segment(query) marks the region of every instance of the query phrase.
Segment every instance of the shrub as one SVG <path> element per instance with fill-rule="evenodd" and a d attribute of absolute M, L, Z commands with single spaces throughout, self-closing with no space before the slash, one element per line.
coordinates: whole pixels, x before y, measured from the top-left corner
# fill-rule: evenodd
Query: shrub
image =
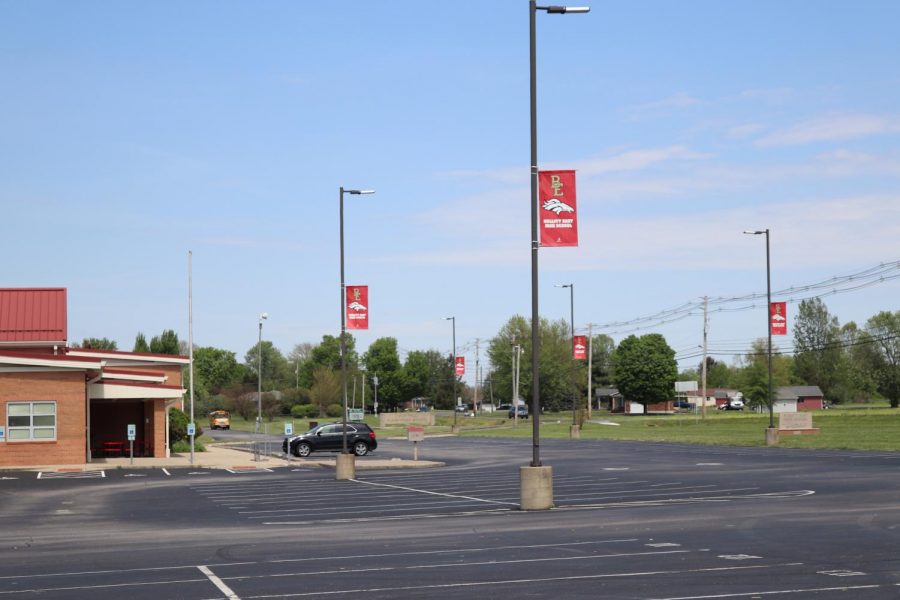
<path fill-rule="evenodd" d="M 186 441 L 189 449 L 189 437 L 187 431 L 187 427 L 189 423 L 189 416 L 183 411 L 176 408 L 171 408 L 169 414 L 169 438 L 173 448 L 178 441 Z M 195 420 L 195 438 L 200 436 L 204 433 L 202 428 Z"/>
<path fill-rule="evenodd" d="M 317 406 L 308 404 L 296 404 L 291 409 L 291 416 L 297 419 L 310 418 L 314 418 L 319 416 L 319 410 Z"/>
<path fill-rule="evenodd" d="M 179 453 L 190 453 L 190 443 L 189 439 L 185 440 L 180 440 L 176 442 L 172 445 L 172 452 Z M 194 444 L 194 448 L 195 452 L 205 452 L 206 450 L 204 445 L 195 439 Z"/>
<path fill-rule="evenodd" d="M 334 404 L 329 404 L 326 408 L 326 416 L 331 417 L 341 417 L 343 410 L 342 405 L 337 403 L 332 403 Z"/>

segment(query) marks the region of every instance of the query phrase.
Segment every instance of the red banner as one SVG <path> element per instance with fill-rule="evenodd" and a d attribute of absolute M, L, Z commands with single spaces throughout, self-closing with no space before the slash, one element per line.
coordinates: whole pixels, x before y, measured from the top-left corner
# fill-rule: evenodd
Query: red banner
<path fill-rule="evenodd" d="M 772 335 L 787 335 L 787 325 L 786 302 L 772 302 L 770 308 L 770 330 Z"/>
<path fill-rule="evenodd" d="M 574 336 L 573 341 L 573 359 L 578 360 L 587 360 L 587 345 L 586 336 L 581 336 Z"/>
<path fill-rule="evenodd" d="M 346 329 L 367 330 L 369 325 L 368 286 L 346 286 Z"/>
<path fill-rule="evenodd" d="M 465 375 L 465 356 L 457 356 L 455 366 L 455 372 L 457 376 L 461 376 Z"/>
<path fill-rule="evenodd" d="M 562 170 L 560 171 L 539 171 L 539 204 L 540 246 L 578 246 L 576 199 L 576 179 L 574 170 Z"/>

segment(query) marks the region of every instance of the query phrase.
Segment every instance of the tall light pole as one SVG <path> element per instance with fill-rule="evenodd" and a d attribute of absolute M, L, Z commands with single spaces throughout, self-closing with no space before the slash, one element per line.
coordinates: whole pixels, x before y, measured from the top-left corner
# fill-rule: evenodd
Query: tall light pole
<path fill-rule="evenodd" d="M 261 344 L 262 340 L 262 335 L 263 321 L 268 318 L 267 312 L 264 312 L 259 315 L 258 329 L 259 333 L 258 338 L 258 403 L 258 412 L 256 420 L 256 434 L 259 435 L 261 424 L 261 393 L 262 371 L 262 348 Z M 257 460 L 259 460 L 259 442 L 257 438 Z"/>
<path fill-rule="evenodd" d="M 375 190 L 362 190 L 358 189 L 346 190 L 341 186 L 339 196 L 340 246 L 340 321 L 341 325 L 340 344 L 341 376 L 342 400 L 342 454 L 347 455 L 348 451 L 346 428 L 347 409 L 346 352 L 346 321 L 345 317 L 346 305 L 346 294 L 344 260 L 344 194 L 358 195 L 375 194 Z"/>
<path fill-rule="evenodd" d="M 455 316 L 450 316 L 443 319 L 452 321 L 452 328 L 453 358 L 452 362 L 453 386 L 453 395 L 452 406 L 454 414 L 454 418 L 453 427 L 456 428 L 458 415 L 457 406 L 457 385 L 456 364 L 457 357 L 456 352 L 455 325 Z"/>
<path fill-rule="evenodd" d="M 554 287 L 561 288 L 568 288 L 570 291 L 570 326 L 571 352 L 574 354 L 574 283 L 567 284 L 555 284 Z M 572 397 L 572 419 L 573 433 L 578 424 L 577 420 L 576 399 L 575 363 L 574 356 L 571 357 Z"/>
<path fill-rule="evenodd" d="M 533 453 L 530 467 L 540 467 L 540 434 L 539 354 L 538 259 L 539 240 L 538 215 L 538 179 L 537 134 L 536 35 L 536 13 L 538 9 L 552 14 L 579 13 L 589 12 L 590 7 L 537 6 L 535 0 L 529 0 L 530 49 L 530 128 L 531 210 L 531 269 L 532 291 L 531 341 L 532 363 L 532 439 Z M 537 472 L 531 475 L 525 475 L 523 470 L 522 493 L 522 507 L 526 509 L 536 509 L 549 508 L 552 504 L 552 482 L 550 474 Z M 533 494 L 524 492 L 526 486 L 525 477 L 534 478 L 540 490 L 534 494 L 535 498 L 525 498 Z M 550 488 L 548 497 L 546 490 L 548 484 Z"/>
<path fill-rule="evenodd" d="M 770 231 L 768 228 L 764 230 L 746 231 L 742 233 L 750 235 L 760 235 L 765 234 L 766 244 L 767 299 L 766 312 L 767 324 L 767 352 L 768 374 L 768 385 L 767 402 L 769 413 L 769 432 L 767 432 L 767 442 L 778 439 L 774 435 L 775 428 L 774 419 L 773 382 L 772 347 L 771 310 L 771 277 L 770 254 Z"/>

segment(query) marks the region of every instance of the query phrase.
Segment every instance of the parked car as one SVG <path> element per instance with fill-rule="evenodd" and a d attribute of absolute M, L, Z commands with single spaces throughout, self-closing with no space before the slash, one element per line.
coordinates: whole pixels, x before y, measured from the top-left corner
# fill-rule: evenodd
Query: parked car
<path fill-rule="evenodd" d="M 455 411 L 459 413 L 468 413 L 471 409 L 467 406 L 469 405 L 462 404 L 456 406 Z"/>
<path fill-rule="evenodd" d="M 719 410 L 735 410 L 742 411 L 744 408 L 744 404 L 742 400 L 736 399 L 729 399 L 723 404 L 718 407 Z"/>
<path fill-rule="evenodd" d="M 506 404 L 502 404 L 498 405 L 496 410 L 499 412 L 506 412 L 510 410 L 512 406 L 511 404 L 505 403 Z"/>
<path fill-rule="evenodd" d="M 689 402 L 685 400 L 676 400 L 674 403 L 675 408 L 692 410 L 695 407 L 694 404 Z"/>
<path fill-rule="evenodd" d="M 313 452 L 341 452 L 343 448 L 343 426 L 341 422 L 319 425 L 302 434 L 286 438 L 282 445 L 282 451 L 286 454 L 289 449 L 292 455 L 304 458 Z M 373 451 L 378 447 L 375 433 L 367 424 L 360 422 L 347 423 L 347 448 L 357 456 L 363 456 Z"/>
<path fill-rule="evenodd" d="M 529 418 L 528 407 L 524 404 L 519 404 L 515 408 L 511 407 L 508 412 L 508 418 L 512 418 L 516 417 L 516 413 L 518 413 L 518 418 L 525 419 Z"/>

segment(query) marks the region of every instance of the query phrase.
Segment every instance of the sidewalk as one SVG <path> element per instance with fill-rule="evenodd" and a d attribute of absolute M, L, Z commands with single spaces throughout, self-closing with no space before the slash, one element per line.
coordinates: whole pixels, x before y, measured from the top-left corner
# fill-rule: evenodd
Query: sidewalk
<path fill-rule="evenodd" d="M 119 469 L 182 468 L 230 469 L 238 470 L 263 469 L 291 466 L 296 467 L 318 467 L 335 469 L 335 454 L 328 453 L 305 459 L 292 457 L 290 461 L 281 456 L 262 456 L 260 461 L 255 461 L 252 453 L 233 449 L 214 444 L 206 444 L 206 452 L 195 452 L 193 464 L 190 460 L 190 453 L 174 454 L 168 458 L 143 457 L 127 458 L 95 458 L 91 463 L 62 465 L 44 465 L 5 467 L 0 470 L 21 471 L 89 471 Z M 445 466 L 442 462 L 420 460 L 416 461 L 396 458 L 390 459 L 380 459 L 373 456 L 356 457 L 355 466 L 356 470 L 378 469 L 423 468 Z"/>

